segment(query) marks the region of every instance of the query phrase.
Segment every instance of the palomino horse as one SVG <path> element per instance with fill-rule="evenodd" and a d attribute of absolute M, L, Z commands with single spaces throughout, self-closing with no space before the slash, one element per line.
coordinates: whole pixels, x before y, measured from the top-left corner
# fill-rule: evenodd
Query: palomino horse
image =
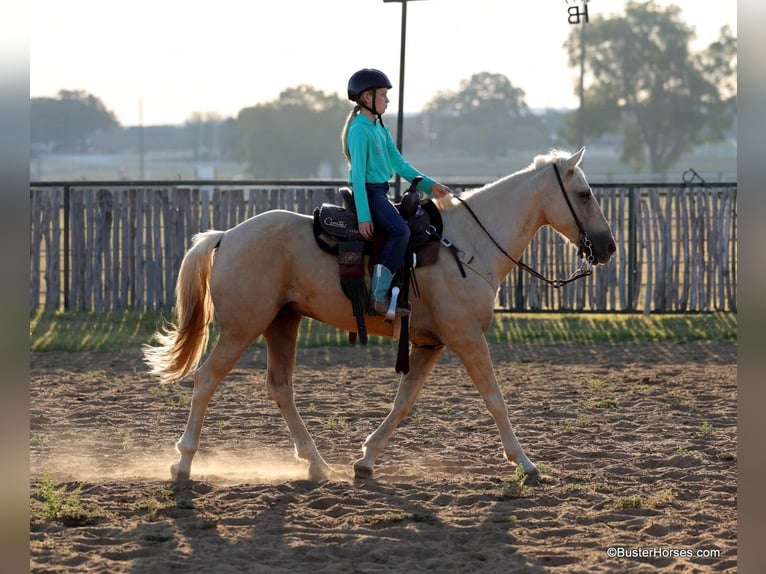
<path fill-rule="evenodd" d="M 177 324 L 156 334 L 160 346 L 144 348 L 145 360 L 164 381 L 177 381 L 193 371 L 194 388 L 187 426 L 176 446 L 181 458 L 170 468 L 174 480 L 189 479 L 192 459 L 198 449 L 205 411 L 216 389 L 254 339 L 263 333 L 267 347 L 267 389 L 288 425 L 298 458 L 308 461 L 309 477 L 317 480 L 331 476 L 331 470 L 318 451 L 294 403 L 292 377 L 295 364 L 299 323 L 306 316 L 347 331 L 357 330 L 351 307 L 339 284 L 337 259 L 316 247 L 311 217 L 283 210 L 260 213 L 227 231 L 212 230 L 197 234 L 181 265 L 176 287 Z M 364 441 L 362 457 L 352 465 L 357 478 L 371 478 L 375 460 L 410 409 L 445 346 L 461 359 L 499 429 L 506 459 L 520 465 L 531 481 L 537 479 L 537 468 L 524 452 L 512 428 L 504 398 L 496 380 L 484 332 L 490 327 L 497 290 L 541 225 L 549 225 L 578 247 L 591 263 L 606 264 L 615 250 L 615 240 L 579 165 L 585 148 L 570 156 L 558 151 L 536 157 L 529 167 L 476 190 L 463 194 L 460 201 L 450 196 L 435 201 L 444 221 L 444 235 L 460 248 L 460 258 L 468 276 L 462 277 L 454 258 L 445 249 L 435 264 L 417 270 L 420 297 L 411 300 L 409 373 L 402 375 L 392 408 L 382 424 Z M 220 329 L 219 340 L 201 367 L 197 368 L 206 345 L 214 308 Z M 392 337 L 393 325 L 379 317 L 366 318 L 369 333 Z"/>

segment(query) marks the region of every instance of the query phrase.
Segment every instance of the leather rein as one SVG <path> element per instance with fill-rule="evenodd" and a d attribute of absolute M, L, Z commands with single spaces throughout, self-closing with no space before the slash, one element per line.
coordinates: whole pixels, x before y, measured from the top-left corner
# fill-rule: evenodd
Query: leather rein
<path fill-rule="evenodd" d="M 512 257 L 494 238 L 482 223 L 469 204 L 457 195 L 453 196 L 462 204 L 500 252 L 520 268 L 535 277 L 556 288 L 561 287 L 578 279 L 592 275 L 592 270 L 594 258 L 592 251 L 592 243 L 575 211 L 567 194 L 556 163 L 552 164 L 561 191 L 578 228 L 580 235 L 580 255 L 583 256 L 583 248 L 589 252 L 588 256 L 583 258 L 580 267 L 574 271 L 568 279 L 549 279 L 523 262 Z"/>

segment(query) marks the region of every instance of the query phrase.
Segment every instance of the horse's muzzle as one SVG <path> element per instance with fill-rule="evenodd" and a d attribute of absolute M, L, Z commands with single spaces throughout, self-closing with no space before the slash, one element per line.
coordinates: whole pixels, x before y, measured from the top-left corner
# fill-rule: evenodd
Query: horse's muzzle
<path fill-rule="evenodd" d="M 595 236 L 588 236 L 589 246 L 584 245 L 581 241 L 578 255 L 581 257 L 592 257 L 592 264 L 607 264 L 616 251 L 616 244 L 612 234 L 603 234 Z"/>

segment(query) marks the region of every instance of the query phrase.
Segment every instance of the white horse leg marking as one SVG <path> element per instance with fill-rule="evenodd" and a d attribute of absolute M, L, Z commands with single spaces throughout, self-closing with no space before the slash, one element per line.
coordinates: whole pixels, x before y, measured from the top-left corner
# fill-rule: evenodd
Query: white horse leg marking
<path fill-rule="evenodd" d="M 180 456 L 176 463 L 171 466 L 171 475 L 173 480 L 188 480 L 190 476 L 191 462 L 199 447 L 202 425 L 207 407 L 219 383 L 207 376 L 202 374 L 204 367 L 194 376 L 195 380 L 191 407 L 185 431 L 176 444 L 176 449 Z"/>
<path fill-rule="evenodd" d="M 191 462 L 199 447 L 201 431 L 207 407 L 221 381 L 231 370 L 248 345 L 243 341 L 230 339 L 222 333 L 219 341 L 215 348 L 203 365 L 194 374 L 194 388 L 192 394 L 192 402 L 186 429 L 176 445 L 176 449 L 180 456 L 177 462 L 171 466 L 171 475 L 174 480 L 188 480 L 190 476 Z"/>
<path fill-rule="evenodd" d="M 283 371 L 275 374 L 270 367 L 267 376 L 267 387 L 270 395 L 277 405 L 289 429 L 295 448 L 295 454 L 297 458 L 308 461 L 309 465 L 309 476 L 311 480 L 320 480 L 327 479 L 331 473 L 331 469 L 320 454 L 298 411 L 294 402 L 291 376 Z"/>
<path fill-rule="evenodd" d="M 410 354 L 410 370 L 408 374 L 402 375 L 395 400 L 391 410 L 379 427 L 367 437 L 362 447 L 363 457 L 354 462 L 353 469 L 356 478 L 371 478 L 373 474 L 373 467 L 376 459 L 387 443 L 400 422 L 406 417 L 416 400 L 428 375 L 431 371 L 441 353 L 441 349 L 431 349 L 412 347 Z"/>
<path fill-rule="evenodd" d="M 267 388 L 271 397 L 277 405 L 289 429 L 295 448 L 296 457 L 308 461 L 310 480 L 321 480 L 329 478 L 332 471 L 320 454 L 298 411 L 294 401 L 293 384 L 292 378 L 296 359 L 297 333 L 302 316 L 286 312 L 282 312 L 269 327 L 264 334 L 268 348 L 267 371 Z"/>
<path fill-rule="evenodd" d="M 526 455 L 513 430 L 509 417 L 507 406 L 495 376 L 488 347 L 485 339 L 482 335 L 470 342 L 463 341 L 460 345 L 456 345 L 453 349 L 463 362 L 475 386 L 481 395 L 498 428 L 506 459 L 520 465 L 531 481 L 538 479 L 538 471 L 536 466 Z"/>

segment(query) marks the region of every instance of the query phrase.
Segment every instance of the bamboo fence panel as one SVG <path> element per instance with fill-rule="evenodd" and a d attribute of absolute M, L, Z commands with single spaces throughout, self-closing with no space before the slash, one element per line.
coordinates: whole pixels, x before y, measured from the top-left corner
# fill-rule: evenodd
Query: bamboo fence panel
<path fill-rule="evenodd" d="M 43 260 L 43 242 L 44 232 L 43 223 L 46 218 L 42 201 L 42 195 L 38 194 L 31 197 L 30 212 L 30 252 L 31 256 L 30 263 L 30 308 L 36 308 L 41 298 L 41 270 L 44 265 Z M 36 253 L 41 255 L 35 258 Z"/>
<path fill-rule="evenodd" d="M 69 188 L 69 237 L 64 239 L 64 187 L 31 186 L 30 251 L 30 309 L 106 310 L 132 308 L 143 309 L 169 308 L 174 304 L 177 270 L 194 234 L 212 228 L 227 229 L 270 209 L 284 209 L 310 215 L 321 202 L 336 202 L 336 187 L 301 185 L 211 185 L 91 186 L 72 183 Z M 596 267 L 592 276 L 555 290 L 515 268 L 501 284 L 497 302 L 499 310 L 637 311 L 736 311 L 737 214 L 736 186 L 663 187 L 617 184 L 593 188 L 595 195 L 611 225 L 617 241 L 617 251 L 609 265 Z M 576 249 L 551 228 L 541 229 L 521 257 L 524 262 L 551 278 L 567 278 L 579 264 Z M 635 252 L 634 268 L 629 268 L 629 254 Z M 69 253 L 63 250 L 68 238 Z"/>
<path fill-rule="evenodd" d="M 62 278 L 60 264 L 61 259 L 58 255 L 61 251 L 61 206 L 63 202 L 63 191 L 59 189 L 53 189 L 33 196 L 31 204 L 31 220 L 30 224 L 31 238 L 30 249 L 31 253 L 30 302 L 30 309 L 40 308 L 40 301 L 44 302 L 42 306 L 47 310 L 54 310 L 59 309 L 62 303 Z"/>

